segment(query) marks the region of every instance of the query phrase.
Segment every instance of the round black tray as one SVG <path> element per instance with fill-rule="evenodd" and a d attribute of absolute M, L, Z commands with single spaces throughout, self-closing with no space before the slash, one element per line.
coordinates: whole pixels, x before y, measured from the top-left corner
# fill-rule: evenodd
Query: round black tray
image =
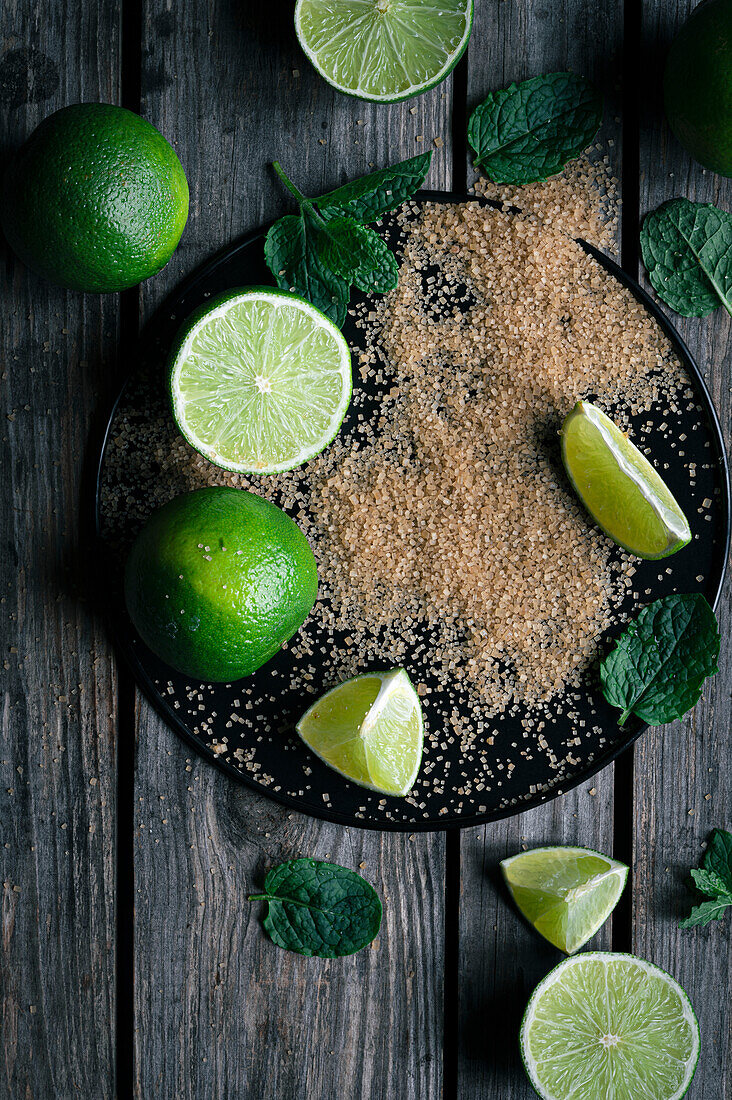
<path fill-rule="evenodd" d="M 294 723 L 315 697 L 288 689 L 295 658 L 288 647 L 250 678 L 233 685 L 195 685 L 159 661 L 137 636 L 126 614 L 121 596 L 121 557 L 105 540 L 100 494 L 104 475 L 104 459 L 118 417 L 148 416 L 150 399 L 164 405 L 163 365 L 180 322 L 208 298 L 230 287 L 272 283 L 262 250 L 264 229 L 226 248 L 194 272 L 159 309 L 142 336 L 138 368 L 119 395 L 110 416 L 99 457 L 96 486 L 96 532 L 106 578 L 111 578 L 111 609 L 116 640 L 132 668 L 138 684 L 161 715 L 192 749 L 236 780 L 299 811 L 338 823 L 365 828 L 411 831 L 474 826 L 514 814 L 551 799 L 591 777 L 633 743 L 646 727 L 634 720 L 619 729 L 616 711 L 606 704 L 597 690 L 586 693 L 586 728 L 578 745 L 567 751 L 577 732 L 577 723 L 567 715 L 557 715 L 542 733 L 557 756 L 570 756 L 572 763 L 549 773 L 545 755 L 532 754 L 517 719 L 500 719 L 495 753 L 498 766 L 491 783 L 475 790 L 477 765 L 472 753 L 462 754 L 457 739 L 431 751 L 432 786 L 419 794 L 421 805 L 369 792 L 341 778 L 308 752 L 293 733 Z M 651 600 L 674 591 L 700 591 L 716 606 L 723 581 L 730 539 L 730 491 L 728 463 L 717 416 L 697 364 L 668 319 L 637 283 L 604 254 L 582 241 L 584 249 L 636 296 L 670 339 L 687 372 L 694 397 L 688 416 L 687 456 L 698 456 L 695 487 L 691 488 L 678 454 L 658 435 L 653 457 L 670 464 L 663 474 L 688 516 L 695 517 L 703 499 L 713 501 L 705 513 L 710 519 L 697 525 L 699 536 L 687 550 L 661 562 L 642 562 L 638 567 L 638 590 L 652 589 Z M 475 202 L 474 195 L 424 191 L 417 197 L 425 201 Z M 427 708 L 427 723 L 434 728 L 441 718 L 439 698 Z M 429 682 L 429 668 L 414 666 L 414 679 Z M 352 345 L 363 339 L 351 324 L 344 331 Z M 443 778 L 442 789 L 434 781 L 436 767 Z M 684 419 L 673 429 L 676 437 L 684 431 Z M 226 751 L 213 752 L 212 745 L 225 743 Z M 602 736 L 586 732 L 593 726 L 602 728 Z M 165 472 L 150 470 L 151 479 Z M 181 490 L 171 485 L 171 497 Z M 348 416 L 342 430 L 349 432 Z"/>

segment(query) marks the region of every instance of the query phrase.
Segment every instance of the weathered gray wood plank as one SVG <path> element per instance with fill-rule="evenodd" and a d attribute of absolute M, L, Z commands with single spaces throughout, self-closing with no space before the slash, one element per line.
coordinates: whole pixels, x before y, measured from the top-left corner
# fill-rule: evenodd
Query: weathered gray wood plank
<path fill-rule="evenodd" d="M 90 563 L 80 530 L 82 473 L 90 425 L 109 402 L 114 385 L 118 323 L 118 299 L 62 292 L 48 285 L 15 261 L 2 241 L 0 337 L 0 643 L 2 651 L 0 674 L 0 883 L 2 887 L 2 936 L 0 940 L 0 1097 L 40 1100 L 81 1096 L 105 1098 L 114 1096 L 115 798 L 116 677 L 107 638 L 86 598 Z M 7 0 L 0 14 L 0 162 L 51 111 L 80 99 L 116 101 L 119 93 L 119 31 L 115 7 L 43 0 L 33 5 Z"/>
<path fill-rule="evenodd" d="M 500 881 L 498 861 L 523 849 L 552 844 L 578 844 L 613 854 L 614 768 L 608 768 L 593 780 L 549 804 L 504 822 L 463 833 L 461 844 L 458 1059 L 457 1064 L 457 1095 L 463 1100 L 500 1096 L 501 1100 L 529 1100 L 534 1094 L 523 1069 L 518 1048 L 519 1025 L 526 1003 L 535 985 L 563 957 L 530 929 L 515 912 Z M 498 5 L 478 5 L 468 64 L 468 111 L 472 110 L 489 91 L 540 73 L 570 68 L 592 78 L 608 97 L 603 135 L 614 138 L 616 158 L 620 148 L 616 96 L 622 38 L 622 8 L 611 0 L 590 5 L 574 0 L 548 5 L 539 0 L 508 0 Z M 592 942 L 599 950 L 611 947 L 610 921 Z M 613 164 L 619 172 L 619 157 Z"/>
<path fill-rule="evenodd" d="M 136 1094 L 145 1100 L 164 1096 L 199 1100 L 269 1095 L 288 1100 L 362 1097 L 434 1100 L 441 1094 L 444 837 L 376 835 L 308 820 L 244 790 L 196 759 L 140 700 L 135 801 L 135 960 Z M 430 180 L 435 187 L 450 183 L 450 84 L 412 103 L 377 109 L 336 94 L 313 73 L 295 41 L 289 4 L 197 2 L 171 12 L 157 0 L 146 0 L 144 22 L 143 113 L 177 145 L 192 188 L 191 220 L 180 248 L 166 272 L 143 289 L 145 316 L 177 280 L 216 249 L 288 208 L 288 200 L 267 165 L 278 158 L 304 190 L 316 193 L 361 173 L 420 151 L 437 136 L 443 139 Z M 266 866 L 299 854 L 330 858 L 363 871 L 385 898 L 385 920 L 378 947 L 341 961 L 307 960 L 281 952 L 262 936 L 261 909 L 245 902 L 246 892 L 261 884 Z"/>
<path fill-rule="evenodd" d="M 732 730 L 732 590 L 728 581 L 718 612 L 723 639 L 719 673 L 705 688 L 701 702 L 684 720 L 649 732 L 637 745 L 635 763 L 634 951 L 671 971 L 689 993 L 701 1025 L 702 1055 L 690 1096 L 697 1100 L 727 1100 L 732 1094 L 730 1012 L 732 1005 L 732 941 L 728 921 L 716 923 L 706 929 L 679 932 L 676 922 L 688 913 L 692 900 L 684 885 L 690 867 L 698 864 L 705 838 L 715 825 L 732 829 L 730 734 Z M 663 117 L 660 92 L 663 62 L 670 39 L 695 5 L 686 0 L 645 0 L 640 102 L 646 105 L 641 117 L 640 206 L 643 214 L 672 197 L 684 196 L 732 210 L 732 182 L 699 168 L 672 135 Z M 721 309 L 708 318 L 684 320 L 670 313 L 705 373 L 726 436 L 728 451 L 732 442 L 730 375 L 732 336 L 729 316 Z"/>

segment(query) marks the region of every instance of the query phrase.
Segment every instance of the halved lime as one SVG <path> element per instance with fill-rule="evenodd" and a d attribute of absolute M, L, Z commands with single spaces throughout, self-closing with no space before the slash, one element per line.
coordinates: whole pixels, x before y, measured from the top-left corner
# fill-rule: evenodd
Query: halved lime
<path fill-rule="evenodd" d="M 503 877 L 519 910 L 541 935 L 567 954 L 573 954 L 592 937 L 607 919 L 615 907 L 627 880 L 628 867 L 598 852 L 586 848 L 557 846 L 528 850 L 501 862 Z"/>
<path fill-rule="evenodd" d="M 561 431 L 561 447 L 564 466 L 575 490 L 592 517 L 611 539 L 634 555 L 648 559 L 659 559 L 674 553 L 690 542 L 691 534 L 685 515 L 662 479 L 651 464 L 609 417 L 591 403 L 580 400 L 564 421 Z"/>
<path fill-rule="evenodd" d="M 183 327 L 172 361 L 170 382 L 174 417 L 184 437 L 202 454 L 220 467 L 238 472 L 273 474 L 301 465 L 320 453 L 337 433 L 349 405 L 352 389 L 350 349 L 340 330 L 312 304 L 294 295 L 268 288 L 247 288 L 231 290 L 193 314 Z"/>
<path fill-rule="evenodd" d="M 467 46 L 473 19 L 473 0 L 298 0 L 295 12 L 295 28 L 300 44 L 317 71 L 339 91 L 371 101 L 392 102 L 418 95 L 442 81 L 454 68 Z"/>
<path fill-rule="evenodd" d="M 524 1064 L 532 1084 L 542 1100 L 678 1100 L 685 1094 L 694 1074 L 699 1055 L 700 1041 L 698 1023 L 687 994 L 669 974 L 647 961 L 628 954 L 586 953 L 563 961 L 537 987 L 530 1000 L 521 1025 L 520 1042 Z"/>
<path fill-rule="evenodd" d="M 404 669 L 396 669 L 388 672 L 367 674 L 348 680 L 329 691 L 308 710 L 297 725 L 297 730 L 304 743 L 329 766 L 351 781 L 384 794 L 405 795 L 411 790 L 420 767 L 423 745 L 423 717 L 419 698 Z"/>

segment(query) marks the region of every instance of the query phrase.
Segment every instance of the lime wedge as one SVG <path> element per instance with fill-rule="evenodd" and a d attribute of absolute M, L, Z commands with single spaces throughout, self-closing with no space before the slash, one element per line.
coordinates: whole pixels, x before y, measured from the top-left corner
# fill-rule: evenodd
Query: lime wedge
<path fill-rule="evenodd" d="M 406 795 L 411 790 L 420 767 L 423 745 L 423 717 L 419 698 L 404 669 L 368 674 L 348 680 L 328 692 L 309 709 L 297 725 L 297 730 L 304 743 L 327 764 L 346 778 L 362 786 L 389 795 Z"/>
<path fill-rule="evenodd" d="M 340 330 L 322 313 L 302 298 L 267 287 L 231 290 L 198 311 L 186 322 L 173 355 L 170 380 L 174 417 L 183 435 L 194 448 L 219 467 L 239 472 L 271 474 L 297 467 L 316 456 L 336 435 L 347 410 L 352 390 L 350 350 Z"/>
<path fill-rule="evenodd" d="M 561 447 L 564 466 L 575 490 L 593 519 L 613 541 L 639 558 L 658 559 L 674 553 L 690 542 L 691 533 L 684 513 L 655 469 L 611 419 L 590 402 L 579 401 L 564 421 L 561 432 Z"/>
<path fill-rule="evenodd" d="M 474 0 L 298 0 L 295 12 L 295 28 L 300 44 L 317 71 L 339 91 L 367 100 L 392 102 L 418 95 L 442 81 L 455 66 L 466 48 L 472 25 Z"/>
<path fill-rule="evenodd" d="M 522 1057 L 532 1085 L 543 1100 L 678 1100 L 685 1094 L 695 1072 L 700 1044 L 698 1023 L 686 993 L 670 975 L 649 962 L 628 954 L 586 953 L 563 961 L 538 985 L 529 1002 L 521 1025 L 520 1040 Z"/>
<path fill-rule="evenodd" d="M 596 933 L 616 906 L 627 879 L 628 866 L 587 848 L 558 846 L 541 848 L 523 852 L 501 862 L 503 877 L 518 908 L 535 929 L 555 946 L 568 954 L 574 953 Z"/>

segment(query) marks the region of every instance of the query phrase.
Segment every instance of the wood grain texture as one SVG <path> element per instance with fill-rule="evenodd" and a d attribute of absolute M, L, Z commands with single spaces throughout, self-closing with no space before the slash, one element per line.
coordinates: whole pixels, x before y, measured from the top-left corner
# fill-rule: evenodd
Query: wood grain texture
<path fill-rule="evenodd" d="M 278 1100 L 374 1098 L 434 1100 L 441 1094 L 444 837 L 380 835 L 307 820 L 249 792 L 193 758 L 143 701 L 139 702 L 135 799 L 135 962 L 136 1094 L 143 1099 L 277 1096 Z M 450 184 L 450 83 L 411 103 L 378 108 L 338 95 L 313 72 L 294 39 L 291 3 L 192 3 L 172 12 L 156 0 L 146 0 L 143 31 L 143 113 L 173 141 L 187 172 L 192 192 L 191 217 L 181 247 L 166 271 L 142 291 L 145 317 L 179 278 L 221 246 L 292 207 L 268 165 L 277 158 L 305 192 L 316 194 L 371 169 L 410 156 L 442 137 L 429 182 L 438 187 Z M 262 934 L 262 905 L 249 906 L 244 895 L 261 884 L 267 866 L 298 854 L 326 858 L 363 871 L 384 899 L 385 919 L 378 946 L 345 960 L 308 960 L 278 950 Z"/>
<path fill-rule="evenodd" d="M 456 1084 L 454 1094 L 462 1100 L 478 1100 L 500 1096 L 501 1100 L 529 1100 L 534 1094 L 522 1066 L 518 1046 L 518 1034 L 523 1011 L 536 983 L 563 958 L 518 916 L 501 881 L 499 861 L 523 849 L 556 844 L 581 844 L 613 855 L 614 825 L 614 771 L 612 767 L 555 801 L 507 821 L 463 833 L 461 843 L 459 975 Z M 619 83 L 622 47 L 622 9 L 612 0 L 591 4 L 570 0 L 549 5 L 542 0 L 507 0 L 500 4 L 478 5 L 468 66 L 468 111 L 472 111 L 490 90 L 545 72 L 571 69 L 593 79 L 606 97 L 604 138 L 615 141 L 611 151 L 616 172 L 620 169 Z M 610 920 L 591 942 L 596 949 L 610 949 L 612 924 Z"/>
<path fill-rule="evenodd" d="M 114 1096 L 115 791 L 116 679 L 108 642 L 89 602 L 89 531 L 81 531 L 85 456 L 90 428 L 109 405 L 114 384 L 118 319 L 116 298 L 66 293 L 49 286 L 14 259 L 3 241 L 0 245 L 0 405 L 0 647 L 2 651 L 0 674 L 0 882 L 2 889 L 2 936 L 0 940 L 0 1097 L 39 1100 L 83 1096 L 105 1098 Z M 33 5 L 7 0 L 2 7 L 0 30 L 0 163 L 52 109 L 84 99 L 115 101 L 118 95 L 119 37 L 114 8 L 46 0 Z"/>
<path fill-rule="evenodd" d="M 694 902 L 685 885 L 690 867 L 698 865 L 707 835 L 716 826 L 732 829 L 732 755 L 729 748 L 732 731 L 732 589 L 728 580 L 718 611 L 723 641 L 719 674 L 706 685 L 700 704 L 681 721 L 650 731 L 637 745 L 635 763 L 634 951 L 671 971 L 689 993 L 699 1018 L 703 1048 L 696 1077 L 688 1095 L 695 1100 L 728 1100 L 732 1095 L 730 1009 L 732 1002 L 732 940 L 729 918 L 705 928 L 681 932 L 676 925 Z M 673 35 L 695 5 L 687 0 L 646 0 L 640 63 L 641 87 L 640 203 L 641 215 L 673 197 L 684 196 L 732 211 L 732 182 L 697 166 L 671 133 L 663 116 L 661 84 L 665 55 Z M 726 436 L 728 454 L 732 443 L 731 375 L 732 331 L 730 317 L 721 309 L 706 318 L 684 320 L 668 311 L 704 372 Z"/>

